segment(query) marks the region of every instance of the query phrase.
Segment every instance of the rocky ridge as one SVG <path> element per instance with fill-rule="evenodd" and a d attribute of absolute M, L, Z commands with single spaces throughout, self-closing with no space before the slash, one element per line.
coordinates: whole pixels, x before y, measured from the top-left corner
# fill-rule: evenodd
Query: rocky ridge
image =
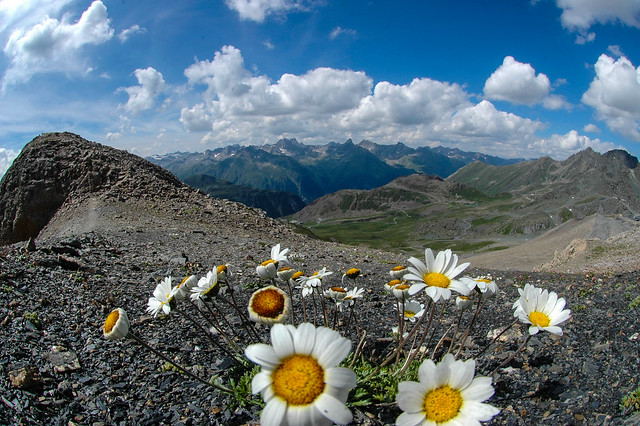
<path fill-rule="evenodd" d="M 211 198 L 124 155 L 119 161 L 131 163 L 131 172 L 117 173 L 108 185 L 82 185 L 83 176 L 58 166 L 48 153 L 57 142 L 74 141 L 76 147 L 86 142 L 70 134 L 43 135 L 49 145 L 40 151 L 33 149 L 12 167 L 44 167 L 70 178 L 44 193 L 66 194 L 64 200 L 35 238 L 0 247 L 0 424 L 223 424 L 227 425 L 256 424 L 258 406 L 230 408 L 230 399 L 163 367 L 163 362 L 133 342 L 108 342 L 101 337 L 101 327 L 108 312 L 115 307 L 126 307 L 135 331 L 155 346 L 204 377 L 225 373 L 230 361 L 198 335 L 180 315 L 153 319 L 145 314 L 146 302 L 158 280 L 169 275 L 179 278 L 188 273 L 202 275 L 215 264 L 228 263 L 245 302 L 252 286 L 256 286 L 255 265 L 269 255 L 269 248 L 278 242 L 291 249 L 291 265 L 309 272 L 325 266 L 334 273 L 330 282 L 338 284 L 342 271 L 355 266 L 364 272 L 358 283 L 367 290 L 359 311 L 362 326 L 370 333 L 370 345 L 387 336 L 393 306 L 380 289 L 393 265 L 406 262 L 404 255 L 327 243 L 297 233 L 289 225 L 267 218 L 263 212 L 234 203 Z M 470 274 L 492 273 L 500 289 L 499 297 L 492 299 L 476 328 L 465 356 L 473 356 L 487 341 L 487 333 L 512 321 L 511 304 L 517 296 L 517 288 L 528 282 L 560 293 L 574 312 L 563 337 L 536 336 L 524 353 L 493 377 L 496 394 L 489 402 L 503 410 L 490 424 L 503 425 L 558 424 L 630 424 L 632 414 L 619 411 L 620 399 L 638 387 L 640 312 L 630 304 L 640 289 L 640 273 L 554 274 L 474 270 Z M 391 424 L 399 413 L 394 406 L 352 407 L 355 424 L 376 425 Z M 21 191 L 37 187 L 26 178 L 28 170 L 10 170 L 0 186 L 2 201 L 14 196 L 30 201 Z M 486 374 L 519 345 L 516 340 L 500 343 L 494 352 L 478 360 L 478 368 Z M 118 167 L 111 150 L 89 143 L 106 166 L 94 170 L 113 170 Z M 67 161 L 66 168 L 93 168 L 81 162 Z M 237 318 L 228 313 L 228 320 L 237 325 Z M 21 183 L 7 182 L 23 175 Z M 90 155 L 79 156 L 93 163 Z M 69 158 L 62 152 L 57 158 Z"/>

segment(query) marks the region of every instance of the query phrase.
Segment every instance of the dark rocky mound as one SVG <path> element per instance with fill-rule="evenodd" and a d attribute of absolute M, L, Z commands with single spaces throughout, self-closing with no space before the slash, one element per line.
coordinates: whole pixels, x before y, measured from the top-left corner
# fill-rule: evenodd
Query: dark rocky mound
<path fill-rule="evenodd" d="M 49 221 L 66 200 L 89 193 L 103 192 L 107 195 L 116 191 L 129 197 L 145 197 L 150 195 L 150 188 L 154 189 L 154 194 L 171 193 L 185 186 L 177 178 L 167 171 L 135 155 L 97 143 L 88 141 L 77 135 L 70 133 L 47 133 L 35 138 L 24 148 L 0 183 L 0 244 L 13 243 L 35 237 Z"/>

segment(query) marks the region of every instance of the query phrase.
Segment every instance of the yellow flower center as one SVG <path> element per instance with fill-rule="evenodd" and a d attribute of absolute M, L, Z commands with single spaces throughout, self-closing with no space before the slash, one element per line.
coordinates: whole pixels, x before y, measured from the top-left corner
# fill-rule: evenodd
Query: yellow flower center
<path fill-rule="evenodd" d="M 439 273 L 433 272 L 429 272 L 431 273 L 424 274 L 423 277 L 424 282 L 429 286 L 444 288 L 448 288 L 451 281 L 446 275 Z"/>
<path fill-rule="evenodd" d="M 221 265 L 217 266 L 217 274 L 219 274 L 227 272 L 227 268 L 228 269 L 226 265 Z"/>
<path fill-rule="evenodd" d="M 278 262 L 275 261 L 271 259 L 268 260 L 261 263 L 261 266 L 266 266 L 272 263 L 274 263 L 276 266 L 277 268 Z"/>
<path fill-rule="evenodd" d="M 107 317 L 107 318 L 104 325 L 104 331 L 106 334 L 111 333 L 118 320 L 120 315 L 118 310 L 113 310 Z"/>
<path fill-rule="evenodd" d="M 458 415 L 463 402 L 461 395 L 459 390 L 452 388 L 448 385 L 444 385 L 428 392 L 425 396 L 423 402 L 423 411 L 425 414 L 427 419 L 437 423 L 446 422 L 454 418 Z"/>
<path fill-rule="evenodd" d="M 484 278 L 480 278 L 475 280 L 478 282 L 489 283 L 491 282 L 491 280 Z"/>
<path fill-rule="evenodd" d="M 404 316 L 410 318 L 415 316 L 416 314 L 417 313 L 407 310 L 404 311 Z"/>
<path fill-rule="evenodd" d="M 400 290 L 402 291 L 407 289 L 411 287 L 410 286 L 406 284 L 399 284 L 401 285 L 397 285 L 394 287 L 396 290 Z"/>
<path fill-rule="evenodd" d="M 293 274 L 292 279 L 296 280 L 297 279 L 303 276 L 304 274 L 302 271 L 298 271 Z"/>
<path fill-rule="evenodd" d="M 550 325 L 550 320 L 548 316 L 541 312 L 535 311 L 529 314 L 529 319 L 534 326 L 546 327 Z"/>
<path fill-rule="evenodd" d="M 275 318 L 282 314 L 285 307 L 285 299 L 283 295 L 274 288 L 267 288 L 254 295 L 252 302 L 251 307 L 254 312 L 260 316 L 270 318 Z"/>
<path fill-rule="evenodd" d="M 319 395 L 323 392 L 325 387 L 324 374 L 324 370 L 313 357 L 306 355 L 301 355 L 295 354 L 284 359 L 272 374 L 273 388 L 274 393 L 286 401 L 288 405 L 300 406 L 301 405 L 308 405 L 314 402 Z"/>
<path fill-rule="evenodd" d="M 331 287 L 331 290 L 335 292 L 346 293 L 346 290 L 344 288 L 340 287 Z"/>
<path fill-rule="evenodd" d="M 285 266 L 279 269 L 280 272 L 289 271 L 293 269 L 291 267 L 287 267 Z"/>
<path fill-rule="evenodd" d="M 360 273 L 360 270 L 356 268 L 351 268 L 346 272 L 346 276 L 352 279 L 354 279 L 358 277 Z"/>
<path fill-rule="evenodd" d="M 393 268 L 392 271 L 400 271 L 406 269 L 406 267 L 404 266 L 397 266 Z"/>

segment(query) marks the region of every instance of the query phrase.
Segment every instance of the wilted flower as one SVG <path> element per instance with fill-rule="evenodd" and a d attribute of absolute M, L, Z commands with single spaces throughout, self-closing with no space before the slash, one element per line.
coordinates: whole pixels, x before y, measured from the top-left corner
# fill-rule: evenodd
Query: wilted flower
<path fill-rule="evenodd" d="M 295 269 L 286 266 L 282 267 L 277 271 L 277 277 L 283 281 L 287 282 L 293 277 L 296 272 Z"/>
<path fill-rule="evenodd" d="M 350 269 L 346 271 L 346 272 L 342 277 L 342 283 L 344 283 L 344 278 L 346 277 L 355 281 L 358 276 L 359 276 L 361 272 L 359 269 L 355 268 L 350 268 Z"/>
<path fill-rule="evenodd" d="M 214 296 L 218 293 L 219 289 L 217 272 L 217 268 L 216 268 L 208 272 L 206 276 L 200 278 L 197 285 L 191 289 L 191 293 L 190 297 L 192 301 L 196 302 L 199 307 L 204 307 L 204 300 L 208 297 Z"/>
<path fill-rule="evenodd" d="M 400 284 L 393 287 L 392 287 L 391 291 L 395 298 L 400 301 L 405 300 L 409 297 L 409 291 L 411 287 L 407 284 Z"/>
<path fill-rule="evenodd" d="M 103 329 L 103 336 L 108 340 L 116 340 L 124 338 L 128 335 L 130 324 L 128 317 L 125 310 L 121 308 L 116 308 L 106 318 Z"/>
<path fill-rule="evenodd" d="M 471 299 L 467 296 L 461 295 L 456 297 L 456 301 L 455 302 L 458 309 L 462 310 L 466 310 L 472 307 L 473 303 L 472 299 Z"/>
<path fill-rule="evenodd" d="M 487 421 L 498 414 L 500 410 L 483 402 L 491 397 L 494 393 L 490 377 L 474 377 L 475 371 L 475 360 L 456 361 L 452 354 L 447 354 L 437 366 L 432 360 L 426 360 L 418 367 L 419 382 L 402 381 L 398 387 L 397 402 L 399 407 L 403 412 L 396 420 L 396 425 L 403 426 L 430 425 L 434 426 L 457 425 L 477 425 L 481 421 Z"/>
<path fill-rule="evenodd" d="M 389 273 L 394 280 L 402 280 L 404 276 L 408 271 L 406 267 L 401 265 L 398 265 L 393 268 Z"/>
<path fill-rule="evenodd" d="M 228 269 L 228 265 L 222 264 L 224 265 L 218 265 L 216 270 L 217 272 L 217 281 L 220 283 L 226 283 L 227 281 L 227 277 L 229 273 Z"/>
<path fill-rule="evenodd" d="M 347 290 L 342 287 L 340 287 L 334 286 L 324 291 L 324 295 L 329 298 L 333 300 L 337 303 L 344 299 L 347 294 Z"/>
<path fill-rule="evenodd" d="M 260 393 L 266 404 L 260 419 L 262 425 L 291 425 L 348 424 L 354 419 L 345 403 L 350 389 L 356 385 L 356 375 L 349 369 L 336 366 L 350 353 L 351 341 L 343 337 L 336 331 L 323 327 L 316 327 L 309 323 L 302 323 L 297 328 L 291 325 L 275 324 L 271 329 L 271 345 L 263 344 L 255 344 L 246 348 L 245 355 L 253 362 L 262 366 L 261 371 L 252 379 L 252 394 Z"/>
<path fill-rule="evenodd" d="M 541 329 L 557 335 L 563 335 L 562 327 L 557 326 L 570 318 L 570 310 L 564 309 L 566 302 L 564 298 L 559 298 L 555 292 L 548 292 L 548 290 L 542 290 L 529 284 L 526 284 L 516 307 L 514 314 L 520 321 L 526 324 L 530 324 L 529 333 L 531 335 L 537 334 Z"/>
<path fill-rule="evenodd" d="M 384 284 L 385 291 L 390 294 L 393 295 L 392 289 L 396 286 L 402 284 L 402 283 L 403 282 L 398 279 L 394 279 Z"/>
<path fill-rule="evenodd" d="M 248 307 L 249 316 L 252 321 L 267 324 L 281 323 L 285 321 L 288 316 L 291 309 L 291 303 L 289 298 L 284 291 L 274 286 L 268 286 L 255 291 L 252 295 L 249 302 Z"/>
<path fill-rule="evenodd" d="M 256 267 L 256 271 L 259 277 L 264 280 L 274 280 L 277 276 L 278 262 L 271 259 L 263 262 Z"/>
<path fill-rule="evenodd" d="M 157 285 L 153 293 L 153 296 L 149 298 L 146 311 L 153 315 L 155 318 L 161 311 L 167 316 L 171 310 L 170 304 L 178 288 L 172 288 L 172 277 L 165 277 L 165 279 Z"/>
<path fill-rule="evenodd" d="M 427 248 L 425 251 L 425 263 L 414 257 L 409 258 L 409 262 L 414 266 L 408 268 L 409 273 L 404 276 L 404 279 L 417 282 L 411 286 L 409 293 L 413 295 L 423 289 L 436 303 L 439 299 L 448 300 L 451 296 L 451 289 L 466 296 L 469 292 L 468 287 L 455 278 L 470 265 L 466 262 L 457 266 L 458 256 L 452 253 L 450 249 L 444 251 L 440 251 L 435 258 L 431 249 Z"/>

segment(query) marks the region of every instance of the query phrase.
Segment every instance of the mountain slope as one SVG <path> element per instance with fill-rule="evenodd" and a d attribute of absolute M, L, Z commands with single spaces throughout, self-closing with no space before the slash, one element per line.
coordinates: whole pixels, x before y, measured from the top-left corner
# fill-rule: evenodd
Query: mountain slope
<path fill-rule="evenodd" d="M 538 160 L 503 166 L 494 166 L 476 162 L 462 168 L 446 179 L 459 182 L 489 194 L 504 192 L 526 196 L 530 206 L 542 210 L 556 209 L 564 207 L 574 215 L 581 217 L 597 212 L 611 214 L 622 214 L 628 216 L 636 216 L 640 210 L 640 170 L 637 158 L 630 155 L 625 151 L 613 150 L 601 155 L 589 148 L 562 161 L 556 161 L 544 156 Z"/>

